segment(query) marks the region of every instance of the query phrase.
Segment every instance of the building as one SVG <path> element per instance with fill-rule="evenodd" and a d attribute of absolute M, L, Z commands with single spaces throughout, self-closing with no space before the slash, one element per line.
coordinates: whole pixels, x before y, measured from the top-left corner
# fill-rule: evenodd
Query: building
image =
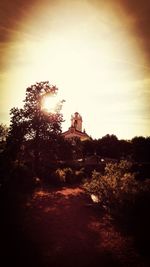
<path fill-rule="evenodd" d="M 77 112 L 75 112 L 74 115 L 71 116 L 71 127 L 68 127 L 70 128 L 61 135 L 65 137 L 63 138 L 70 139 L 78 138 L 82 141 L 91 139 L 85 131 L 86 130 L 82 131 L 82 119 L 81 115 Z"/>

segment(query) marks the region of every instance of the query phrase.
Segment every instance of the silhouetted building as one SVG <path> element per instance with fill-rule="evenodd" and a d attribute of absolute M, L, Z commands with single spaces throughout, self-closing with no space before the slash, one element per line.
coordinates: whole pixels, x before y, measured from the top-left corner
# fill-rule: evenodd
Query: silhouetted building
<path fill-rule="evenodd" d="M 62 134 L 65 137 L 63 138 L 69 139 L 78 138 L 82 141 L 87 140 L 91 139 L 90 138 L 86 132 L 84 131 L 86 130 L 82 131 L 82 119 L 81 115 L 77 112 L 75 112 L 74 115 L 71 116 L 71 127 L 69 127 L 69 129 Z"/>

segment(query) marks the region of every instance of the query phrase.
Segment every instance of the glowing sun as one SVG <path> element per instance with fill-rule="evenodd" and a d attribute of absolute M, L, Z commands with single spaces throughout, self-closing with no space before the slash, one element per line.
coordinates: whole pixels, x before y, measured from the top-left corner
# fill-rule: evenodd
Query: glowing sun
<path fill-rule="evenodd" d="M 56 98 L 55 96 L 47 95 L 49 96 L 44 96 L 42 101 L 42 105 L 41 106 L 43 110 L 50 113 L 54 113 L 56 112 L 57 102 Z"/>

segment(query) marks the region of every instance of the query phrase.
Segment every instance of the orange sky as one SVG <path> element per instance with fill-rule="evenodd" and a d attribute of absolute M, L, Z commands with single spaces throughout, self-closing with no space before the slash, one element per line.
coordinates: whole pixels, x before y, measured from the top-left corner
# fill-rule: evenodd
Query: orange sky
<path fill-rule="evenodd" d="M 25 97 L 25 88 L 37 81 L 48 80 L 59 88 L 58 98 L 66 100 L 63 110 L 64 118 L 66 121 L 63 126 L 64 131 L 70 125 L 70 118 L 71 114 L 77 111 L 83 116 L 83 126 L 93 138 L 97 138 L 109 133 L 117 135 L 120 138 L 130 138 L 141 135 L 146 136 L 150 135 L 150 107 L 149 103 L 150 99 L 150 26 L 150 5 L 149 1 L 142 1 L 116 0 L 106 1 L 82 0 L 25 1 L 21 0 L 5 1 L 0 2 L 0 51 L 1 55 L 0 68 L 0 97 L 1 101 L 0 120 L 4 123 L 9 123 L 9 112 L 10 108 L 16 106 L 21 107 L 22 101 Z"/>

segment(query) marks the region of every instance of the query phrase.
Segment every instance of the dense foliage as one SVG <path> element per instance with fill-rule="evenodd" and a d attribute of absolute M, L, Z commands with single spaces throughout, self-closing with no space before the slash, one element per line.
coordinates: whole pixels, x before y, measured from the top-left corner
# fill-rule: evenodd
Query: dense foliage
<path fill-rule="evenodd" d="M 1 123 L 0 126 L 0 153 L 4 151 L 6 143 L 6 141 L 8 134 L 8 127 L 4 124 Z"/>
<path fill-rule="evenodd" d="M 60 145 L 60 141 L 56 142 L 61 139 L 61 124 L 63 120 L 63 116 L 60 112 L 63 101 L 60 101 L 57 105 L 54 112 L 46 112 L 42 107 L 42 101 L 45 96 L 53 96 L 57 94 L 58 88 L 49 84 L 49 82 L 41 82 L 30 86 L 26 90 L 26 97 L 24 101 L 24 105 L 22 109 L 16 108 L 12 108 L 10 113 L 11 115 L 11 121 L 9 133 L 7 143 L 7 149 L 13 160 L 17 160 L 32 163 L 32 167 L 34 172 L 38 170 L 38 166 L 43 162 L 57 159 L 59 153 L 58 142 Z"/>
<path fill-rule="evenodd" d="M 124 160 L 119 161 L 121 162 L 115 163 L 110 163 L 106 164 L 104 175 L 94 170 L 92 174 L 92 178 L 85 183 L 84 186 L 85 190 L 91 195 L 95 195 L 98 199 L 99 205 L 106 210 L 113 214 L 113 213 L 117 212 L 122 212 L 126 208 L 130 207 L 133 205 L 137 195 L 145 190 L 147 190 L 150 185 L 147 181 L 143 182 L 136 180 L 135 175 L 131 170 L 131 166 L 132 166 L 131 162 Z"/>
<path fill-rule="evenodd" d="M 1 123 L 0 126 L 0 142 L 2 142 L 6 140 L 8 133 L 8 128 L 5 124 Z"/>
<path fill-rule="evenodd" d="M 68 184 L 68 185 L 76 183 L 81 183 L 83 178 L 84 178 L 84 172 L 83 168 L 79 169 L 80 170 L 69 168 L 71 167 L 66 167 L 68 168 L 59 168 L 52 172 L 51 177 L 51 182 L 56 185 L 61 185 Z"/>
<path fill-rule="evenodd" d="M 150 162 L 150 152 L 149 154 L 150 148 L 150 137 L 144 137 L 138 136 L 140 137 L 134 137 L 133 139 L 129 140 L 119 140 L 115 135 L 111 135 L 107 134 L 107 135 L 100 138 L 96 140 L 90 140 L 84 141 L 82 145 L 83 147 L 83 156 L 87 157 L 85 156 L 93 155 L 94 153 L 102 158 L 126 159 L 130 160 L 134 160 L 138 162 Z"/>
<path fill-rule="evenodd" d="M 149 250 L 150 228 L 149 229 L 150 221 L 149 213 L 150 199 L 150 180 L 140 181 L 136 179 L 135 173 L 132 173 L 131 162 L 124 160 L 117 163 L 110 163 L 106 164 L 105 172 L 103 176 L 100 172 L 93 171 L 92 178 L 87 180 L 84 185 L 85 190 L 91 197 L 91 201 L 93 200 L 97 202 L 94 205 L 105 214 L 109 214 L 109 216 L 114 223 L 117 228 L 124 234 L 129 234 L 133 239 L 137 250 L 144 256 L 149 257 Z"/>

